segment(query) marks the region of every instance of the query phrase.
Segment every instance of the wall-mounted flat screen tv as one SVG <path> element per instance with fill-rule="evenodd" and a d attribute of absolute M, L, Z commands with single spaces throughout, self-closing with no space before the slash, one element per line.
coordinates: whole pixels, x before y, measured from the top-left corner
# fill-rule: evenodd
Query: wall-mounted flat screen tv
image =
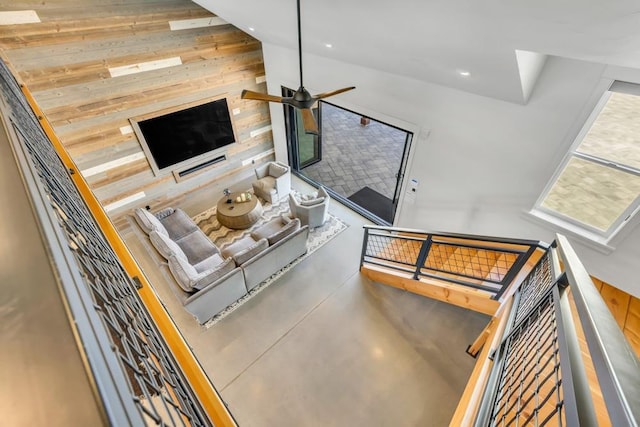
<path fill-rule="evenodd" d="M 161 111 L 131 120 L 133 127 L 142 143 L 147 157 L 151 157 L 154 172 L 158 173 L 165 170 L 172 170 L 191 163 L 196 160 L 205 160 L 221 148 L 232 144 L 236 141 L 233 125 L 226 98 L 222 98 L 214 101 L 170 112 Z"/>

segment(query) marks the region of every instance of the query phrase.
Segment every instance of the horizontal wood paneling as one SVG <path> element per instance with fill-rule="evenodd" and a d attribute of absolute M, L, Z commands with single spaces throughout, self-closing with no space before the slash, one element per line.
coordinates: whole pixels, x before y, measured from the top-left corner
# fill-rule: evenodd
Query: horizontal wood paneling
<path fill-rule="evenodd" d="M 267 103 L 240 100 L 241 89 L 264 91 L 264 67 L 260 43 L 249 35 L 217 18 L 213 27 L 199 25 L 216 16 L 187 0 L 59 0 L 52 2 L 29 0 L 12 1 L 0 0 L 0 10 L 36 10 L 41 23 L 0 26 L 0 47 L 5 58 L 20 80 L 26 84 L 80 171 L 93 171 L 86 179 L 101 204 L 113 206 L 109 215 L 118 225 L 133 207 L 149 205 L 154 209 L 182 203 L 192 193 L 212 187 L 229 186 L 252 173 L 253 165 L 242 166 L 243 160 L 273 149 L 269 112 Z M 238 143 L 228 148 L 227 161 L 193 177 L 177 183 L 171 174 L 155 177 L 146 158 L 138 158 L 142 150 L 135 134 L 120 131 L 128 127 L 130 118 L 220 95 L 226 96 L 232 110 Z M 112 77 L 110 73 L 114 68 L 165 60 L 175 58 L 172 66 Z M 121 206 L 120 201 L 133 197 L 133 202 Z M 213 206 L 218 196 L 210 198 Z M 119 159 L 133 159 L 121 163 Z"/>

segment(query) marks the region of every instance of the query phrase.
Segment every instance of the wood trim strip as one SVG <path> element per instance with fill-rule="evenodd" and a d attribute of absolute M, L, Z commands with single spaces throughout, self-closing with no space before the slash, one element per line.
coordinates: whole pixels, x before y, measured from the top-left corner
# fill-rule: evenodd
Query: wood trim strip
<path fill-rule="evenodd" d="M 0 12 L 0 25 L 14 25 L 19 24 L 40 23 L 41 21 L 36 11 L 34 10 L 21 10 L 17 11 L 4 11 Z"/>
<path fill-rule="evenodd" d="M 215 26 L 226 25 L 228 24 L 228 22 L 216 16 L 212 16 L 210 17 L 200 18 L 181 20 L 175 20 L 169 21 L 170 30 L 175 31 L 198 28 Z"/>

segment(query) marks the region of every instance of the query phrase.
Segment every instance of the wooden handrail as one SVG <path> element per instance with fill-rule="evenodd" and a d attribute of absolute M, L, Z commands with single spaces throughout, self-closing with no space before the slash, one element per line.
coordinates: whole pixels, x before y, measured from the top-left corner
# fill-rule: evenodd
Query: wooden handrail
<path fill-rule="evenodd" d="M 226 406 L 199 364 L 170 317 L 160 302 L 150 285 L 143 272 L 128 249 L 101 205 L 78 170 L 74 162 L 64 147 L 28 89 L 24 84 L 20 84 L 21 89 L 43 129 L 52 144 L 65 167 L 69 170 L 74 172 L 70 176 L 75 185 L 112 248 L 129 276 L 133 278 L 137 277 L 143 287 L 138 291 L 142 301 L 146 307 L 193 390 L 205 411 L 215 425 L 223 427 L 237 427 L 236 423 Z"/>
<path fill-rule="evenodd" d="M 492 319 L 494 325 L 484 344 L 465 389 L 455 411 L 450 423 L 450 427 L 471 426 L 475 420 L 484 389 L 490 373 L 493 362 L 489 357 L 490 354 L 499 344 L 507 324 L 513 303 L 513 298 L 509 298 L 509 300 L 502 304 L 495 315 Z"/>

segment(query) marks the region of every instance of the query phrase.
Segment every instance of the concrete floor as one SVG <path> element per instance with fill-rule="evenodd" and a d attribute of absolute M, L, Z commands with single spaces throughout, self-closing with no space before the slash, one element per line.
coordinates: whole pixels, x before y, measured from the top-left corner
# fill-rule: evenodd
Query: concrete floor
<path fill-rule="evenodd" d="M 358 274 L 364 219 L 338 203 L 332 203 L 331 211 L 350 225 L 347 229 L 262 292 L 211 328 L 205 329 L 184 311 L 171 292 L 166 267 L 158 268 L 160 259 L 140 232 L 132 229 L 122 234 L 203 367 L 241 426 L 442 426 L 448 424 L 475 362 L 463 351 L 477 336 L 489 320 L 486 316 L 372 282 Z M 309 190 L 307 185 L 294 177 L 294 187 L 304 192 Z"/>

